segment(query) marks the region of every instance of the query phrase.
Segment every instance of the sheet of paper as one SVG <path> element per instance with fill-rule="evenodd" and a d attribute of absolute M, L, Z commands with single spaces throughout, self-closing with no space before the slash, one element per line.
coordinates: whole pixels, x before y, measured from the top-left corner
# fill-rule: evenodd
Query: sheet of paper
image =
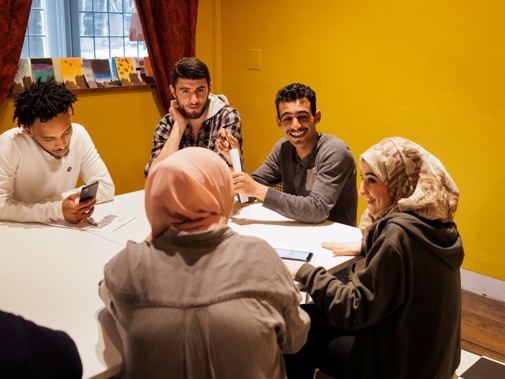
<path fill-rule="evenodd" d="M 55 221 L 44 223 L 51 226 L 67 228 L 80 230 L 91 231 L 98 234 L 109 234 L 120 228 L 122 226 L 133 220 L 136 216 L 114 215 L 110 215 L 104 214 L 94 213 L 92 218 L 97 225 L 92 225 L 87 222 L 83 221 L 78 224 L 73 224 L 66 221 Z"/>
<path fill-rule="evenodd" d="M 255 203 L 242 208 L 237 210 L 237 213 L 232 215 L 232 219 L 243 220 L 268 221 L 291 221 L 296 222 L 289 218 L 285 217 L 274 211 L 267 208 L 263 207 L 262 203 Z"/>

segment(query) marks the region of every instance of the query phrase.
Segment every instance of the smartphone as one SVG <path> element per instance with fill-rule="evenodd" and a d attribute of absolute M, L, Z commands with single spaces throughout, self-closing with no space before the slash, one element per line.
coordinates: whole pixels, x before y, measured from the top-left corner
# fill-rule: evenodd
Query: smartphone
<path fill-rule="evenodd" d="M 305 251 L 293 250 L 287 249 L 275 248 L 276 251 L 279 256 L 283 259 L 295 260 L 300 261 L 308 262 L 312 259 L 313 253 Z"/>
<path fill-rule="evenodd" d="M 99 183 L 98 181 L 91 183 L 82 187 L 80 194 L 79 202 L 80 202 L 96 197 L 97 192 Z"/>

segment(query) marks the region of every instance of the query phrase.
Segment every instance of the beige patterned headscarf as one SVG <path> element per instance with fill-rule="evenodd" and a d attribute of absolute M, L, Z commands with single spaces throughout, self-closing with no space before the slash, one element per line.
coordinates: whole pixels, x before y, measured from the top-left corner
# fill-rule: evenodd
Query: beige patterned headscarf
<path fill-rule="evenodd" d="M 223 159 L 214 152 L 205 148 L 197 147 L 187 147 L 176 152 L 160 162 L 150 171 L 145 184 L 145 203 L 146 213 L 152 229 L 152 236 L 156 237 L 168 229 L 183 231 L 191 233 L 203 231 L 214 228 L 227 223 L 234 203 L 232 179 L 230 171 Z"/>
<path fill-rule="evenodd" d="M 373 216 L 366 209 L 361 218 L 360 229 L 365 233 L 376 222 L 393 212 L 413 212 L 422 217 L 431 220 L 439 220 L 443 222 L 452 222 L 458 205 L 459 191 L 449 174 L 438 159 L 420 146 L 407 139 L 398 137 L 384 139 L 364 152 L 360 158 L 368 163 L 376 176 L 388 187 L 392 205 L 386 209 Z"/>

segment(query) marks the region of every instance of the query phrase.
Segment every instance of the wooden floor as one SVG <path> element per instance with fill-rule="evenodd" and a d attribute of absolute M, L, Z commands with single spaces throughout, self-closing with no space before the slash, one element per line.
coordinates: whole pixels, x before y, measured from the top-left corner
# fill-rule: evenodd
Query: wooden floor
<path fill-rule="evenodd" d="M 498 360 L 505 363 L 505 302 L 501 302 L 463 290 L 462 293 L 462 349 L 466 350 L 475 354 L 482 355 Z"/>

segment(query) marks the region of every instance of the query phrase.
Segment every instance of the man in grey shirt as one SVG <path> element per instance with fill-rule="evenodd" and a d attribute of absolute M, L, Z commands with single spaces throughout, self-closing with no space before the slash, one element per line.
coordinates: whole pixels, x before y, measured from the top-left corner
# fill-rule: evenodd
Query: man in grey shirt
<path fill-rule="evenodd" d="M 263 202 L 263 206 L 289 218 L 308 223 L 318 223 L 329 220 L 356 227 L 357 200 L 356 179 L 356 164 L 353 156 L 346 144 L 336 136 L 317 132 L 316 125 L 321 121 L 321 113 L 316 107 L 316 94 L 310 87 L 297 83 L 293 83 L 279 90 L 275 100 L 277 111 L 277 124 L 286 136 L 278 141 L 263 164 L 251 175 L 239 172 L 233 172 L 234 188 L 237 193 L 257 198 Z M 227 155 L 230 144 L 233 148 L 238 145 L 233 136 L 223 131 L 217 146 L 222 153 Z M 278 184 L 282 184 L 282 191 L 273 187 Z"/>

